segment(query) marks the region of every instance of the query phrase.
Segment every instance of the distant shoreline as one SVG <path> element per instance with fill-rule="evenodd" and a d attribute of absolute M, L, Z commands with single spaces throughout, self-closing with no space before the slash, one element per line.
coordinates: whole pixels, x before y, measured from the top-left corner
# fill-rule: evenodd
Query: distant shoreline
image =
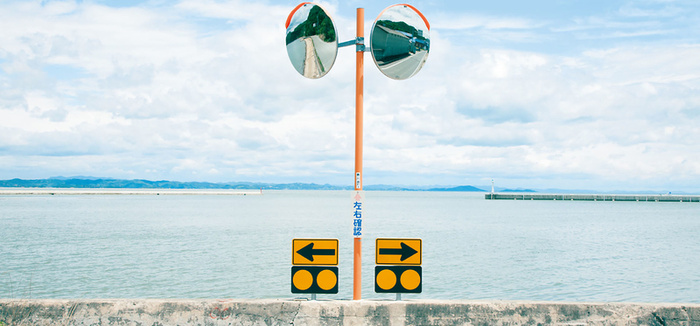
<path fill-rule="evenodd" d="M 96 188 L 0 188 L 0 195 L 225 195 L 240 195 L 244 196 L 249 195 L 263 195 L 262 190 L 257 191 L 249 190 L 251 191 L 232 190 L 218 189 L 214 190 L 208 189 L 126 189 L 122 188 L 118 189 Z"/>
<path fill-rule="evenodd" d="M 214 183 L 210 182 L 186 182 L 162 180 L 156 181 L 137 179 L 130 180 L 88 177 L 61 178 L 37 179 L 26 180 L 20 179 L 0 180 L 0 188 L 26 188 L 83 189 L 174 189 L 186 191 L 197 190 L 228 191 L 256 191 L 260 189 L 267 190 L 354 190 L 353 185 L 342 186 L 327 184 L 303 183 L 277 183 L 243 182 Z M 439 187 L 406 187 L 387 185 L 366 185 L 363 190 L 406 191 L 447 191 L 470 192 L 485 192 L 484 190 L 471 186 Z"/>

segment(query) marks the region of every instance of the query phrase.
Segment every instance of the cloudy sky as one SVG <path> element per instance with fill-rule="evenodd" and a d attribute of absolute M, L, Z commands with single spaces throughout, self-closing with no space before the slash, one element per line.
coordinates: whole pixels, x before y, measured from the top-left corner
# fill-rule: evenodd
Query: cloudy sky
<path fill-rule="evenodd" d="M 131 179 L 227 182 L 231 181 L 308 182 L 353 185 L 354 129 L 354 50 L 341 47 L 334 68 L 322 79 L 312 80 L 299 76 L 286 55 L 284 22 L 298 1 L 225 1 L 203 0 L 163 1 L 4 1 L 0 6 L 0 179 L 83 175 Z M 367 53 L 365 69 L 365 184 L 418 185 L 490 185 L 491 179 L 503 187 L 700 192 L 700 2 L 693 0 L 539 0 L 529 1 L 507 0 L 476 1 L 418 0 L 410 2 L 430 20 L 431 51 L 425 67 L 410 80 L 394 81 L 380 74 Z M 365 7 L 367 37 L 375 17 L 394 1 L 320 1 L 336 23 L 340 42 L 355 38 L 355 7 Z"/>

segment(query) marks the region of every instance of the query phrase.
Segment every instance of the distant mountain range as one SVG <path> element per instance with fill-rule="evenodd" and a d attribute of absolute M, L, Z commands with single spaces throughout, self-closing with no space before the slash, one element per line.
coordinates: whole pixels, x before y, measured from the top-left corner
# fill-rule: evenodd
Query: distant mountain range
<path fill-rule="evenodd" d="M 470 192 L 482 192 L 486 191 L 472 186 L 456 186 L 458 187 L 442 188 L 431 188 L 427 190 L 432 191 L 451 191 Z"/>
<path fill-rule="evenodd" d="M 137 189 L 256 189 L 279 190 L 353 190 L 353 186 L 341 186 L 326 184 L 304 183 L 279 183 L 234 182 L 222 183 L 200 182 L 184 182 L 163 180 L 159 181 L 154 181 L 138 179 L 130 180 L 81 176 L 77 177 L 57 177 L 45 179 L 33 179 L 29 180 L 21 179 L 0 180 L 0 187 L 47 188 L 114 188 Z M 366 185 L 363 190 L 404 191 L 449 191 L 472 192 L 485 192 L 485 190 L 471 186 L 441 187 L 430 188 L 416 187 L 402 187 L 390 185 Z"/>
<path fill-rule="evenodd" d="M 227 182 L 223 183 L 201 182 L 186 182 L 162 180 L 154 181 L 139 179 L 129 180 L 87 176 L 74 176 L 70 177 L 54 177 L 46 179 L 20 179 L 0 180 L 0 188 L 112 188 L 135 189 L 237 189 L 294 190 L 353 190 L 352 186 L 342 186 L 327 184 L 303 183 L 274 183 L 252 182 Z M 431 191 L 454 192 L 490 192 L 491 185 L 473 186 L 469 185 L 455 186 L 442 186 L 438 185 L 426 186 L 402 186 L 378 184 L 376 185 L 366 185 L 363 190 L 370 191 Z M 496 187 L 495 191 L 501 193 L 511 192 L 524 193 L 547 193 L 551 194 L 558 193 L 584 193 L 588 194 L 599 193 L 632 194 L 665 194 L 670 192 L 646 191 L 603 191 L 575 189 L 543 189 L 517 188 L 513 189 Z M 691 194 L 684 192 L 672 192 L 676 194 Z"/>

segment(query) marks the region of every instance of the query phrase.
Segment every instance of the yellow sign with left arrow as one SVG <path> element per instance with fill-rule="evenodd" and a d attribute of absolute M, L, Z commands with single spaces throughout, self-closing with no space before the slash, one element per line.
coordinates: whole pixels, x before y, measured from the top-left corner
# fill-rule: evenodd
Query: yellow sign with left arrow
<path fill-rule="evenodd" d="M 338 265 L 339 257 L 338 252 L 339 244 L 338 239 L 293 239 L 292 252 L 292 265 L 319 265 L 323 266 L 332 265 Z"/>

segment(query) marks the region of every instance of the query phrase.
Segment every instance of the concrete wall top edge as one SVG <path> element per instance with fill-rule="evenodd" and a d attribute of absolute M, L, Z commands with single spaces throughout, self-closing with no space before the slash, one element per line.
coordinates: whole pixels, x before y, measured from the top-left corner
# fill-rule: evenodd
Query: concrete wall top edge
<path fill-rule="evenodd" d="M 0 326 L 13 325 L 221 325 L 398 325 L 514 325 L 537 324 L 587 325 L 700 325 L 700 304 L 662 303 L 657 304 L 506 301 L 442 300 L 408 300 L 402 301 L 380 300 L 331 300 L 305 301 L 286 299 L 205 299 L 36 299 L 0 299 Z"/>
<path fill-rule="evenodd" d="M 131 303 L 129 302 L 148 303 L 209 304 L 231 303 L 264 304 L 291 303 L 308 304 L 356 304 L 389 305 L 428 304 L 426 305 L 439 304 L 478 305 L 502 304 L 513 305 L 588 305 L 592 306 L 607 305 L 632 306 L 696 307 L 700 307 L 700 303 L 676 303 L 654 302 L 592 302 L 546 301 L 508 300 L 470 300 L 466 299 L 462 300 L 418 299 L 407 299 L 399 301 L 388 299 L 339 300 L 331 299 L 322 299 L 313 301 L 302 299 L 186 299 L 179 298 L 175 299 L 161 299 L 157 298 L 141 299 L 118 298 L 90 299 L 18 299 L 0 298 L 0 304 L 17 303 L 52 304 L 79 303 Z"/>

